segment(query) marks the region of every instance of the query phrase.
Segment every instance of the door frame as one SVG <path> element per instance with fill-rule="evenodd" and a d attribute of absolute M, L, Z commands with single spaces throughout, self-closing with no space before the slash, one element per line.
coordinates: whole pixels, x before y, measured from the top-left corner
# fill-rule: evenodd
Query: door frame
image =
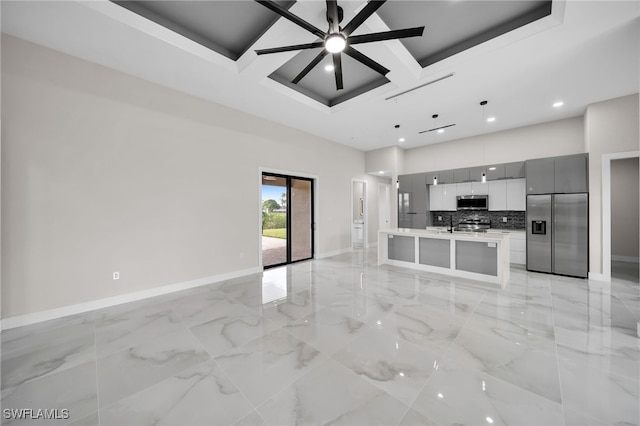
<path fill-rule="evenodd" d="M 602 204 L 601 216 L 602 230 L 602 279 L 605 281 L 611 281 L 611 161 L 621 159 L 632 158 L 636 158 L 640 157 L 640 151 L 629 151 L 625 152 L 602 154 L 601 188 Z"/>
<path fill-rule="evenodd" d="M 351 235 L 350 242 L 351 242 L 350 247 L 352 250 L 354 246 L 353 231 L 353 227 L 355 219 L 356 219 L 353 214 L 354 190 L 353 192 L 355 182 L 356 183 L 363 183 L 363 219 L 364 223 L 363 230 L 363 248 L 368 248 L 368 210 L 367 181 L 362 179 L 351 178 L 351 195 L 350 202 L 351 220 L 349 225 L 350 235 Z"/>
<path fill-rule="evenodd" d="M 258 267 L 264 270 L 262 255 L 262 177 L 263 173 L 287 176 L 294 178 L 298 177 L 312 180 L 312 211 L 313 215 L 312 232 L 312 260 L 317 252 L 318 230 L 317 224 L 318 208 L 319 177 L 316 175 L 300 172 L 277 169 L 260 166 L 258 168 L 258 176 L 257 180 L 258 184 L 257 206 L 256 210 L 257 214 L 258 234 Z M 289 229 L 289 224 L 286 225 Z"/>

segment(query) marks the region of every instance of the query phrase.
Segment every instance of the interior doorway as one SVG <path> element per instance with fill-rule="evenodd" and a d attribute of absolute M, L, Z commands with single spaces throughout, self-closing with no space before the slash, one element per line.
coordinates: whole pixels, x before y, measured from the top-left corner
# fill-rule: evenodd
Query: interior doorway
<path fill-rule="evenodd" d="M 639 264 L 640 231 L 639 226 L 640 219 L 639 208 L 640 203 L 639 198 L 638 183 L 640 179 L 638 157 L 612 159 L 610 174 L 611 198 L 611 278 L 637 283 L 640 277 Z"/>
<path fill-rule="evenodd" d="M 618 152 L 617 153 L 603 154 L 602 159 L 602 273 L 601 279 L 609 282 L 612 278 L 612 266 L 618 266 L 619 260 L 613 259 L 620 259 L 619 254 L 614 253 L 612 249 L 613 240 L 616 238 L 613 233 L 615 232 L 613 221 L 618 219 L 615 217 L 620 209 L 629 210 L 629 202 L 625 202 L 622 207 L 615 207 L 613 203 L 618 203 L 615 199 L 615 194 L 620 184 L 612 182 L 612 167 L 617 167 L 615 161 L 628 159 L 637 163 L 639 161 L 640 151 Z M 623 262 L 627 265 L 620 265 L 628 272 L 622 272 L 633 277 L 637 276 L 639 264 L 632 262 Z M 638 180 L 629 183 L 635 192 L 636 197 L 638 193 Z M 627 188 L 622 192 L 622 196 L 628 195 L 631 190 Z M 635 224 L 638 225 L 638 210 L 635 210 Z M 635 199 L 635 208 L 637 209 L 638 198 Z M 639 234 L 636 230 L 635 235 Z M 636 277 L 635 282 L 638 282 Z M 628 256 L 632 258 L 635 256 Z"/>
<path fill-rule="evenodd" d="M 261 237 L 262 241 L 262 264 L 265 269 L 313 258 L 314 236 L 313 232 L 314 214 L 314 181 L 310 178 L 263 172 L 261 189 L 262 211 Z"/>

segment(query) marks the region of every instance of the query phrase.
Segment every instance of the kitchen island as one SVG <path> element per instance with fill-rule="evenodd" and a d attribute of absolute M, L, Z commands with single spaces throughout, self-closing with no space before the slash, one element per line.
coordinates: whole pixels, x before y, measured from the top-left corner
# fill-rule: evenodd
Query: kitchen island
<path fill-rule="evenodd" d="M 471 279 L 498 285 L 502 288 L 506 287 L 510 276 L 509 235 L 504 233 L 447 232 L 445 231 L 397 228 L 380 230 L 378 237 L 378 264 L 387 264 Z"/>

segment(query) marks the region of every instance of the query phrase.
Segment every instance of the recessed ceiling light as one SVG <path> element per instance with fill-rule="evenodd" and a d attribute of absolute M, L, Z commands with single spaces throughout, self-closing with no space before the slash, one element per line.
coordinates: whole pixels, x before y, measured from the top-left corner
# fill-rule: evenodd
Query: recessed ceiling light
<path fill-rule="evenodd" d="M 564 103 L 561 101 L 557 101 L 559 102 L 555 102 L 553 105 L 554 108 L 558 108 L 562 106 L 563 106 Z"/>
<path fill-rule="evenodd" d="M 324 67 L 325 71 L 330 72 L 334 70 L 334 65 L 330 64 L 329 64 Z"/>
<path fill-rule="evenodd" d="M 437 133 L 444 133 L 445 130 L 443 129 L 439 129 L 438 128 Z"/>
<path fill-rule="evenodd" d="M 379 174 L 384 174 L 384 171 L 379 171 Z"/>
<path fill-rule="evenodd" d="M 404 142 L 405 140 L 406 139 L 402 137 L 398 139 L 400 143 L 401 142 Z"/>
<path fill-rule="evenodd" d="M 494 117 L 489 117 L 488 119 L 487 117 L 487 122 L 493 122 L 497 119 Z"/>

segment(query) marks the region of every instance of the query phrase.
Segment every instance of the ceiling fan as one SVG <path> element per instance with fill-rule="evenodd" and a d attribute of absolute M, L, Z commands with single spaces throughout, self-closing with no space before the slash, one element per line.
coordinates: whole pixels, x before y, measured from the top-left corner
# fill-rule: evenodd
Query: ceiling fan
<path fill-rule="evenodd" d="M 339 25 L 343 18 L 343 11 L 336 0 L 326 0 L 327 10 L 326 15 L 329 26 L 326 32 L 307 22 L 273 1 L 254 0 L 322 39 L 316 42 L 265 49 L 255 50 L 258 55 L 324 47 L 322 51 L 293 79 L 292 83 L 296 84 L 312 70 L 327 54 L 332 53 L 336 85 L 337 90 L 343 89 L 343 81 L 341 59 L 341 53 L 344 53 L 382 75 L 386 75 L 389 70 L 352 47 L 352 45 L 387 40 L 421 36 L 425 27 L 419 27 L 372 33 L 361 35 L 351 36 L 351 33 L 384 4 L 386 0 L 370 0 L 344 28 Z"/>

